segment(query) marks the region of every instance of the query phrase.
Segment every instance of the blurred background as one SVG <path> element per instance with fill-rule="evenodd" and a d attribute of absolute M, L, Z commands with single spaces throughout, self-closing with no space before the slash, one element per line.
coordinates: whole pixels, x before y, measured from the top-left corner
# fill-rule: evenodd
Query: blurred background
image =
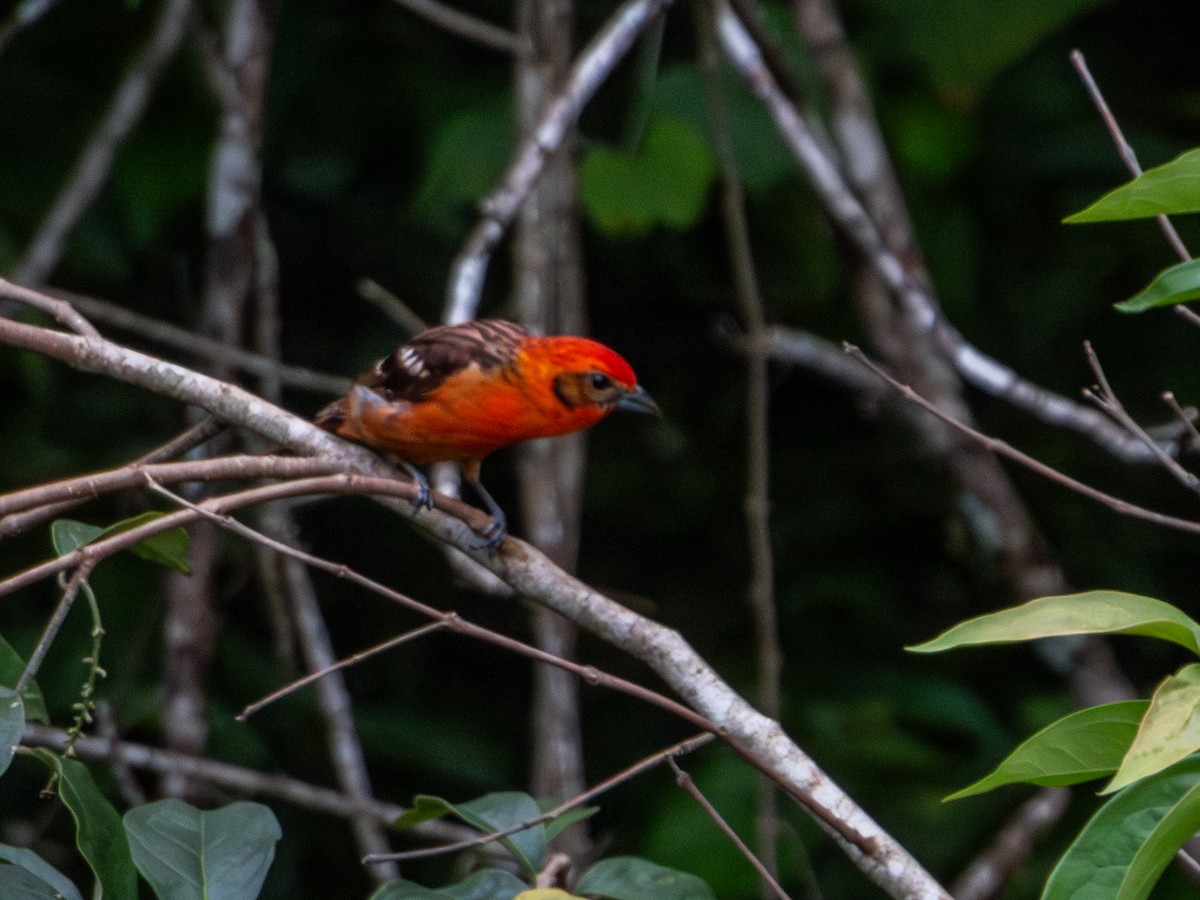
<path fill-rule="evenodd" d="M 1059 221 L 1128 177 L 1067 55 L 1081 48 L 1143 165 L 1156 165 L 1197 144 L 1196 7 L 1185 2 L 848 0 L 839 11 L 871 95 L 945 317 L 971 342 L 1035 383 L 1074 398 L 1091 380 L 1081 342 L 1091 340 L 1117 393 L 1142 423 L 1169 422 L 1161 392 L 1195 403 L 1197 330 L 1168 311 L 1126 317 L 1111 309 L 1174 259 L 1154 223 L 1064 227 Z M 1027 794 L 1016 787 L 947 805 L 940 798 L 987 772 L 1013 744 L 1072 707 L 1066 684 L 1025 646 L 916 658 L 902 650 L 964 618 L 1020 600 L 976 537 L 964 496 L 890 403 L 867 402 L 851 387 L 777 359 L 769 365 L 770 530 L 783 671 L 780 715 L 787 732 L 945 884 L 956 877 Z M 583 115 L 574 150 L 587 333 L 621 351 L 663 410 L 661 421 L 617 416 L 588 434 L 577 572 L 586 582 L 679 631 L 741 692 L 754 697 L 757 678 L 746 515 L 747 362 L 727 336 L 744 318 L 735 296 L 691 6 L 678 3 L 604 85 Z M 451 264 L 515 146 L 513 55 L 450 34 L 395 2 L 288 0 L 276 9 L 262 111 L 260 210 L 277 255 L 279 344 L 284 361 L 340 376 L 356 375 L 409 335 L 359 293 L 362 278 L 378 281 L 428 323 L 442 318 Z M 179 327 L 214 333 L 205 297 L 214 245 L 205 225 L 222 110 L 194 30 L 161 69 L 141 118 L 115 149 L 110 171 L 40 283 L 94 297 Z M 530 785 L 532 676 L 529 661 L 455 636 L 439 634 L 350 670 L 346 677 L 376 796 L 405 805 L 419 792 L 457 800 Z M 0 272 L 19 271 L 50 207 L 165 11 L 151 0 L 62 0 L 7 36 L 0 61 Z M 833 229 L 762 109 L 727 65 L 722 74 L 766 321 L 877 352 L 856 305 L 854 254 Z M 314 695 L 301 691 L 241 725 L 232 716 L 297 672 L 272 625 L 251 548 L 219 534 L 212 570 L 214 631 L 206 683 L 209 756 L 325 784 L 331 776 Z M 188 422 L 168 400 L 0 347 L 0 491 L 121 463 L 166 441 Z M 1008 473 L 1071 586 L 1148 593 L 1192 612 L 1194 541 L 1121 516 L 1013 467 Z M 299 506 L 299 542 L 404 592 L 510 634 L 529 636 L 529 610 L 462 587 L 438 550 L 403 521 L 360 497 Z M 105 694 L 123 735 L 153 743 L 162 734 L 163 628 L 175 579 L 124 555 L 104 563 L 92 579 L 105 616 Z M 662 769 L 602 796 L 591 834 L 605 854 L 633 853 L 703 876 L 725 900 L 759 896 L 749 867 Z M 966 392 L 981 428 L 1078 478 L 1165 513 L 1192 516 L 1192 501 L 1159 469 L 1120 462 L 1086 439 L 1045 425 L 991 397 Z M 264 897 L 365 897 L 371 886 L 345 823 L 272 802 L 285 830 Z M 586 780 L 594 782 L 689 733 L 684 725 L 621 696 L 586 686 L 580 694 Z M 781 805 L 780 866 L 795 897 L 855 898 L 879 895 L 796 807 Z M 420 623 L 397 608 L 319 573 L 314 578 L 336 652 L 344 655 Z M 19 762 L 0 783 L 0 840 L 70 848 L 68 832 L 37 799 L 41 771 Z M 743 835 L 754 834 L 755 774 L 724 748 L 712 745 L 684 764 Z M 88 621 L 79 614 L 56 643 L 40 677 L 55 722 L 66 722 L 84 672 Z M 1087 785 L 1003 896 L 1030 897 L 1096 801 Z M 0 633 L 24 654 L 34 645 L 57 592 L 50 583 L 4 600 Z M 763 19 L 818 111 L 826 102 L 788 4 L 762 3 Z M 1123 669 L 1143 694 L 1183 660 L 1174 649 L 1125 638 L 1113 645 Z M 514 251 L 505 242 L 490 268 L 480 315 L 516 318 Z M 489 459 L 484 478 L 521 536 L 515 453 Z M 51 555 L 45 528 L 0 542 L 0 575 Z M 577 651 L 584 662 L 654 685 L 646 668 L 585 635 Z M 99 525 L 162 503 L 148 495 L 121 495 L 72 514 Z M 96 320 L 104 334 L 188 365 L 212 362 Z M 511 29 L 514 7 L 494 0 L 463 0 L 456 8 Z M 576 47 L 610 16 L 614 4 L 582 4 L 575 26 Z M 282 405 L 310 416 L 330 395 L 285 388 Z M 223 30 L 229 10 L 218 4 L 193 11 L 209 35 Z M 448 860 L 405 870 L 430 885 L 453 877 Z"/>

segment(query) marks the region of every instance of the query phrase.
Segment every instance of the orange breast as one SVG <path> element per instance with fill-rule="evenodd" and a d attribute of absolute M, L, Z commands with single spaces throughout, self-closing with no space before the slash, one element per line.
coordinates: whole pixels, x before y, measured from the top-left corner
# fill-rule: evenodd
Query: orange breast
<path fill-rule="evenodd" d="M 473 365 L 451 376 L 431 394 L 417 402 L 350 402 L 348 413 L 339 433 L 387 450 L 401 458 L 417 464 L 479 458 L 510 444 L 538 437 L 552 437 L 591 426 L 608 414 L 599 408 L 567 408 L 554 394 L 549 382 L 533 371 L 523 375 L 512 369 L 484 371 Z"/>

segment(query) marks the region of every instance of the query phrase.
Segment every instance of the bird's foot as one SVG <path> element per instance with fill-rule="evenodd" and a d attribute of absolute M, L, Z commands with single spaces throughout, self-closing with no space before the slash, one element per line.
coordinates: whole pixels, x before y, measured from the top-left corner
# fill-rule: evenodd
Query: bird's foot
<path fill-rule="evenodd" d="M 488 525 L 479 534 L 484 540 L 483 547 L 490 550 L 498 547 L 507 534 L 507 527 L 506 518 L 502 512 L 496 509 Z"/>
<path fill-rule="evenodd" d="M 417 493 L 412 502 L 414 509 L 420 510 L 422 508 L 432 510 L 434 506 L 431 487 L 424 473 L 413 464 L 402 461 L 402 466 L 415 482 L 417 487 Z"/>

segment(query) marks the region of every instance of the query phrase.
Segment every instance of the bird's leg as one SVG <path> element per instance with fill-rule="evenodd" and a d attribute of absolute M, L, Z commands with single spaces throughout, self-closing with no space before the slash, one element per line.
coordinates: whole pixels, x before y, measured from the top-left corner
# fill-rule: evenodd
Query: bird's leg
<path fill-rule="evenodd" d="M 481 460 L 468 460 L 462 464 L 462 472 L 464 480 L 471 486 L 481 500 L 492 517 L 489 523 L 480 534 L 484 540 L 484 548 L 493 549 L 498 546 L 507 534 L 507 521 L 505 513 L 494 499 L 482 485 L 480 478 Z"/>
<path fill-rule="evenodd" d="M 415 509 L 423 508 L 432 510 L 434 506 L 430 484 L 424 473 L 415 465 L 404 460 L 397 460 L 402 467 L 412 478 L 416 484 L 418 491 L 412 502 Z"/>

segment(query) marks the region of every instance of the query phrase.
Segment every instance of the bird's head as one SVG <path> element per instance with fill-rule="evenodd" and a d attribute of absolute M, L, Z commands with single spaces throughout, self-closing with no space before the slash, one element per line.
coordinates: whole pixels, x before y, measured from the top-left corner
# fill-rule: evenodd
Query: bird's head
<path fill-rule="evenodd" d="M 584 338 L 563 336 L 543 339 L 543 346 L 554 395 L 565 408 L 578 415 L 592 417 L 597 420 L 616 410 L 623 410 L 660 415 L 659 408 L 647 391 L 638 384 L 633 370 L 627 361 L 614 351 L 600 343 Z"/>

